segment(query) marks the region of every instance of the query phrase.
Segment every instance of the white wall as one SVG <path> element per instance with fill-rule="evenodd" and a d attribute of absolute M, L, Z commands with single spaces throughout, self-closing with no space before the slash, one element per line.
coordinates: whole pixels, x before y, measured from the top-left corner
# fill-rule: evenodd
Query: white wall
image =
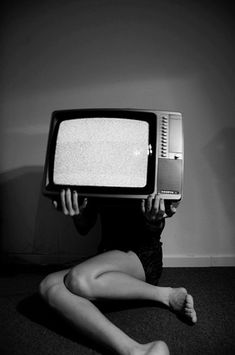
<path fill-rule="evenodd" d="M 234 163 L 235 109 L 234 93 L 235 69 L 233 13 L 227 2 L 201 1 L 109 1 L 61 1 L 11 1 L 4 4 L 1 45 L 3 52 L 0 69 L 2 78 L 1 99 L 1 147 L 0 152 L 1 174 L 0 178 L 1 196 L 1 249 L 4 255 L 9 255 L 38 262 L 63 261 L 79 255 L 87 255 L 94 251 L 99 240 L 99 226 L 85 238 L 77 235 L 71 220 L 54 211 L 49 201 L 42 197 L 40 189 L 51 112 L 56 109 L 91 107 L 123 107 L 150 108 L 179 111 L 183 113 L 185 140 L 185 173 L 184 198 L 176 216 L 169 220 L 163 236 L 166 265 L 235 265 L 234 201 L 235 169 Z"/>

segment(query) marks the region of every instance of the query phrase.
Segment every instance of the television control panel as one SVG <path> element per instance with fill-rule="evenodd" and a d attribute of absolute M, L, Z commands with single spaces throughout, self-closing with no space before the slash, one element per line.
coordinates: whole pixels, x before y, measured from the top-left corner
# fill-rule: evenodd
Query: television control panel
<path fill-rule="evenodd" d="M 162 198 L 167 199 L 174 199 L 179 200 L 182 198 L 183 162 L 183 135 L 182 116 L 180 113 L 162 112 L 158 112 L 157 116 L 158 118 L 158 134 L 157 146 L 158 154 L 157 163 L 158 167 L 157 172 L 157 192 L 161 194 Z"/>

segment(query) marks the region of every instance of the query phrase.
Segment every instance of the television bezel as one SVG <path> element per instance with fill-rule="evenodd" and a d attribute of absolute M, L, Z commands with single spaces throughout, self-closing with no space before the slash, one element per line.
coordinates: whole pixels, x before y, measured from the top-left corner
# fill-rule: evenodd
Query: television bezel
<path fill-rule="evenodd" d="M 47 197 L 59 194 L 61 190 L 69 188 L 77 191 L 80 196 L 107 197 L 140 198 L 150 195 L 155 192 L 156 184 L 156 168 L 157 146 L 157 115 L 155 112 L 147 110 L 129 109 L 103 109 L 80 109 L 58 110 L 52 113 L 49 131 L 48 141 L 44 171 L 43 186 L 43 192 Z M 84 186 L 55 184 L 53 180 L 54 162 L 57 138 L 59 127 L 61 122 L 75 119 L 90 118 L 114 118 L 138 120 L 147 122 L 149 125 L 149 129 L 148 146 L 152 148 L 148 155 L 148 159 L 146 185 L 143 187 L 118 187 L 112 186 L 108 187 L 96 186 Z"/>

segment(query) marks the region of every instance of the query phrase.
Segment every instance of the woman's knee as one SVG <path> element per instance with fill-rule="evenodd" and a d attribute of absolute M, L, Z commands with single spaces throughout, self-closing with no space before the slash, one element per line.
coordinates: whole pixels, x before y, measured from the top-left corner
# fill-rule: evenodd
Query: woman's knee
<path fill-rule="evenodd" d="M 71 269 L 69 273 L 66 275 L 65 280 L 65 285 L 69 291 L 77 295 L 90 300 L 94 300 L 95 299 L 93 289 L 93 281 L 92 283 L 93 278 L 91 274 L 87 271 L 79 268 L 80 267 L 76 267 L 72 269 Z"/>
<path fill-rule="evenodd" d="M 53 286 L 53 288 L 57 286 L 63 286 L 64 288 L 64 279 L 65 275 L 69 272 L 69 269 L 65 269 L 67 270 L 63 270 L 56 272 L 52 273 L 45 277 L 41 282 L 39 286 L 39 292 L 42 297 L 45 298 L 48 296 L 48 292 Z"/>
<path fill-rule="evenodd" d="M 53 299 L 58 292 L 60 285 L 61 287 L 59 280 L 58 282 L 58 277 L 57 277 L 53 274 L 51 274 L 47 276 L 40 282 L 39 287 L 39 293 L 43 299 L 49 303 L 51 303 Z"/>

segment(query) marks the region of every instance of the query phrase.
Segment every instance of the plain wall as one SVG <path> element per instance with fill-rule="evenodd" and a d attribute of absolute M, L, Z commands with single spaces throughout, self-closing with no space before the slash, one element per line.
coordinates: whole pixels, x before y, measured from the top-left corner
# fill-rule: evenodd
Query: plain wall
<path fill-rule="evenodd" d="M 3 1 L 1 27 L 1 109 L 0 157 L 1 169 L 0 183 L 1 191 L 1 249 L 4 255 L 10 255 L 39 262 L 56 262 L 94 253 L 100 237 L 99 225 L 86 237 L 78 236 L 71 220 L 54 210 L 50 201 L 41 196 L 41 182 L 46 149 L 50 117 L 53 110 L 62 109 L 94 107 L 117 107 L 146 108 L 179 111 L 183 113 L 185 142 L 185 165 L 184 198 L 175 216 L 168 220 L 163 235 L 165 261 L 166 265 L 235 265 L 234 191 L 235 179 L 234 149 L 235 125 L 235 101 L 234 8 L 226 1 L 139 1 L 123 0 L 45 1 Z"/>

